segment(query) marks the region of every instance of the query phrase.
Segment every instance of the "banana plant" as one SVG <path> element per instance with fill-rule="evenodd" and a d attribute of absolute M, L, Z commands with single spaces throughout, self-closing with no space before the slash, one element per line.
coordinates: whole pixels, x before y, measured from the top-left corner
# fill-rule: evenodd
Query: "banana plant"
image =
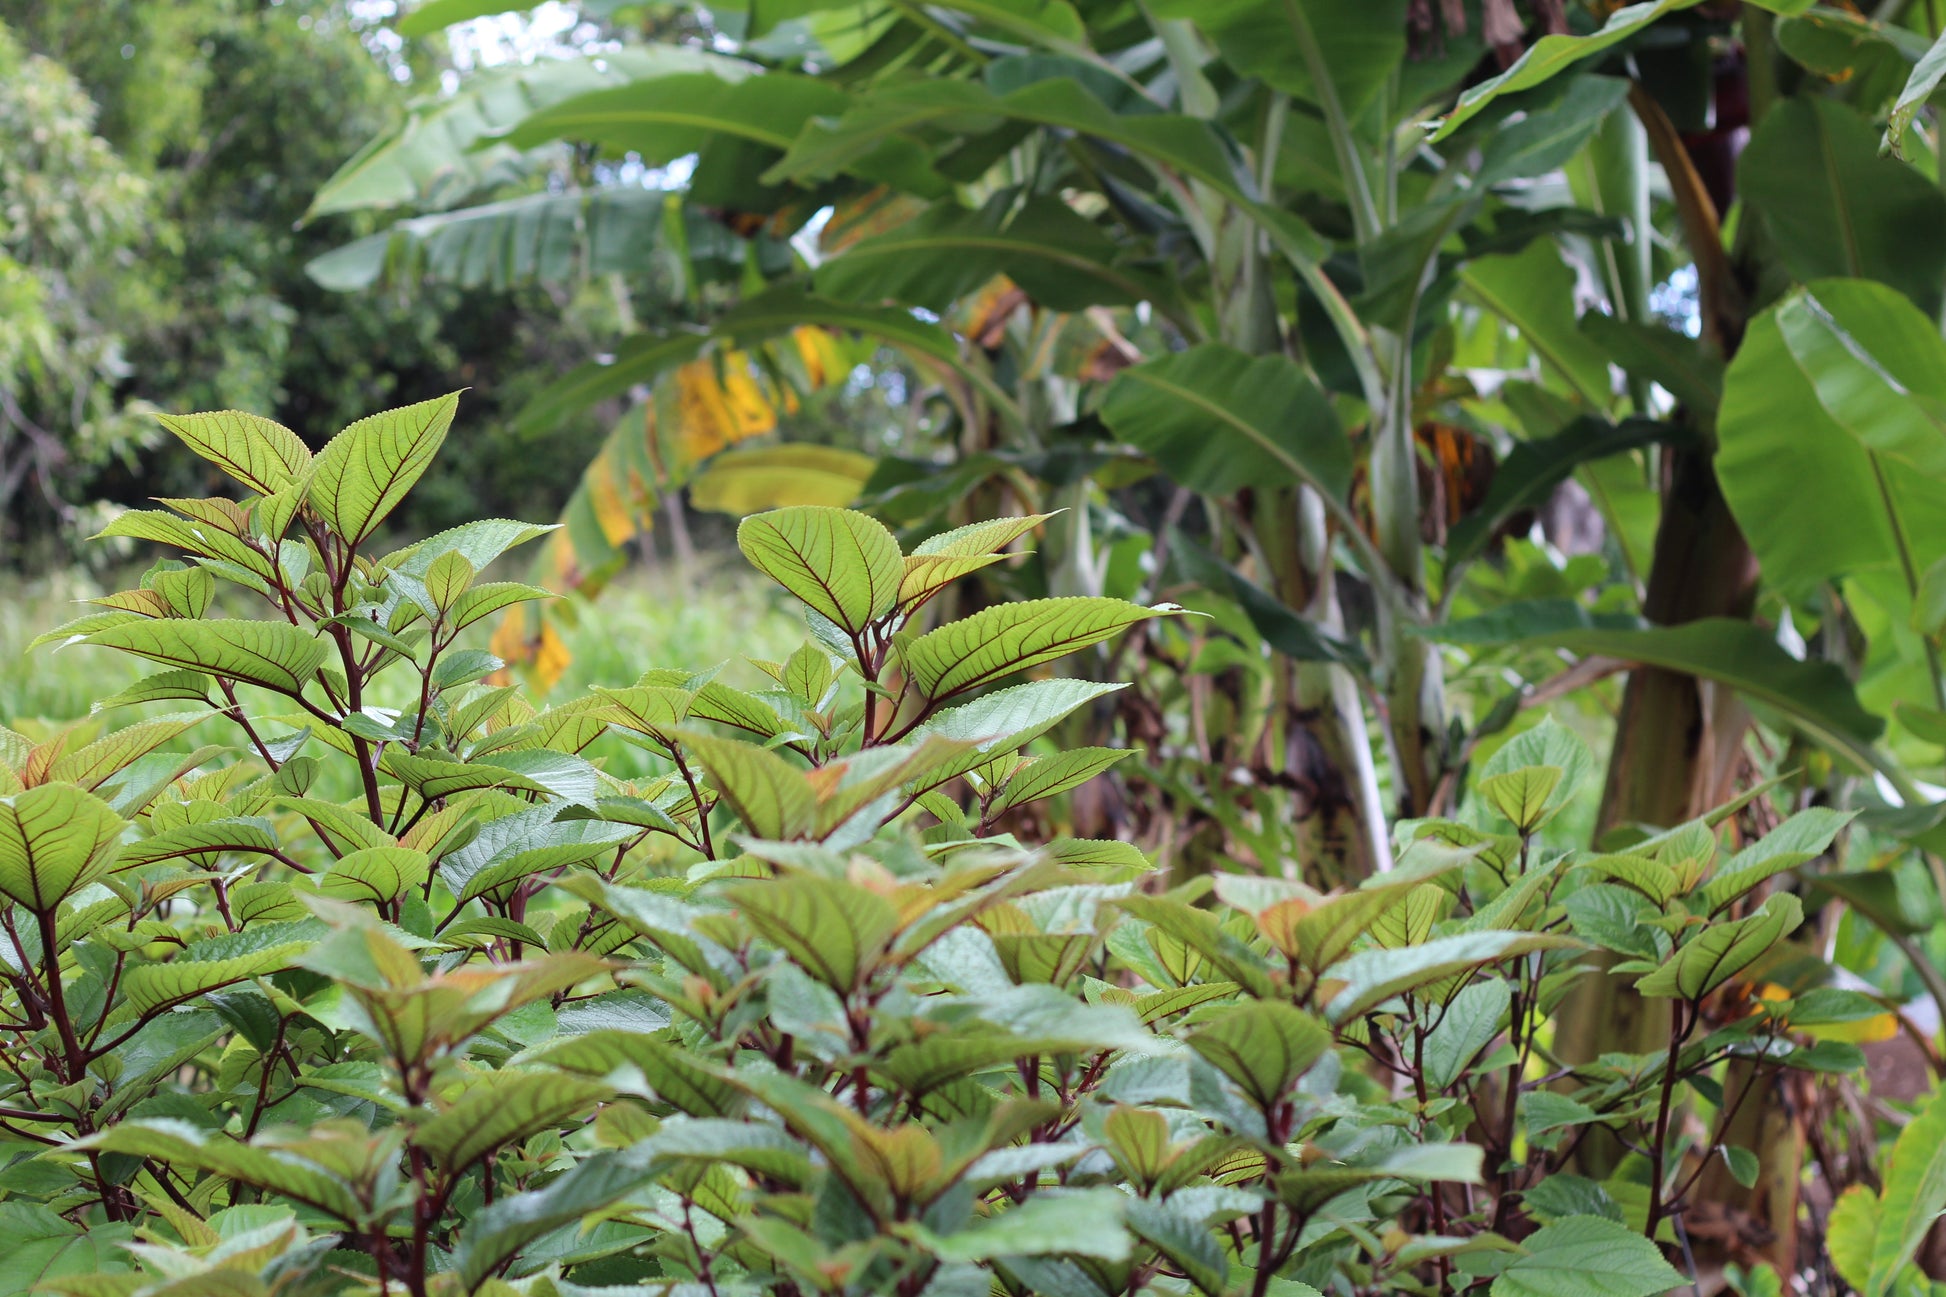
<path fill-rule="evenodd" d="M 1019 477 L 1058 449 L 1101 456 L 1058 502 L 1071 506 L 1030 586 L 1135 570 L 1132 592 L 1211 610 L 1235 670 L 1180 625 L 1142 637 L 1158 699 L 1243 724 L 1246 780 L 1153 774 L 1176 819 L 1192 809 L 1250 869 L 1356 879 L 1395 862 L 1387 820 L 1453 811 L 1472 763 L 1562 695 L 1615 709 L 1615 734 L 1592 831 L 1614 848 L 1655 835 L 1796 764 L 1792 805 L 1830 797 L 1922 839 L 1938 827 L 1925 785 L 1940 769 L 1940 530 L 1935 526 L 1938 322 L 1946 265 L 1932 235 L 1946 218 L 1931 109 L 1943 56 L 1918 6 L 1871 18 L 1790 4 L 1442 5 L 1150 1 L 1137 4 L 747 7 L 722 43 L 750 67 L 650 74 L 536 106 L 497 136 L 517 151 L 576 144 L 600 157 L 696 158 L 688 201 L 792 230 L 834 212 L 756 298 L 769 328 L 808 322 L 870 335 L 845 310 L 940 319 L 957 426 L 935 498 Z M 1611 978 L 1569 1016 L 1564 1058 L 1664 1040 L 1667 1013 Z M 1114 364 L 1059 372 L 1035 363 L 1042 319 L 1085 318 L 1115 348 Z M 1600 526 L 1574 559 L 1530 535 L 1533 514 L 1567 491 Z M 911 466 L 888 465 L 869 498 L 889 516 L 926 519 L 927 489 Z M 970 304 L 999 277 L 1020 293 L 1019 316 L 998 333 L 970 331 Z M 1789 1171 L 1766 1165 L 1760 1194 L 1795 1202 Z M 1126 450 L 1154 466 L 1155 480 L 1129 483 Z M 1582 1150 L 1591 1169 L 1613 1165 L 1598 1136 Z"/>
<path fill-rule="evenodd" d="M 1219 560 L 1245 563 L 1267 621 L 1280 604 L 1330 635 L 1365 640 L 1361 666 L 1312 645 L 1279 686 L 1346 788 L 1357 873 L 1382 867 L 1387 855 L 1361 695 L 1376 705 L 1395 813 L 1418 814 L 1448 802 L 1480 724 L 1448 714 L 1440 638 L 1478 644 L 1488 627 L 1447 618 L 1496 526 L 1579 472 L 1619 537 L 1646 459 L 1680 461 L 1690 403 L 1713 382 L 1708 354 L 1647 316 L 1651 267 L 1646 157 L 1668 119 L 1629 73 L 1633 41 L 1662 18 L 1666 40 L 1708 41 L 1720 24 L 1683 3 L 1634 7 L 1585 32 L 1544 34 L 1498 77 L 1475 79 L 1491 15 L 1452 5 L 1430 26 L 1385 6 L 1175 7 L 1165 3 L 1096 14 L 1045 5 L 1028 17 L 977 7 L 942 25 L 891 10 L 843 71 L 811 78 L 790 58 L 762 68 L 671 64 L 497 120 L 499 141 L 531 157 L 563 140 L 659 165 L 695 153 L 689 208 L 726 201 L 782 230 L 832 207 L 821 249 L 719 325 L 726 338 L 791 319 L 872 334 L 890 322 L 843 315 L 893 302 L 939 313 L 1003 275 L 1033 311 L 1090 314 L 1128 344 L 1127 367 L 1104 382 L 1054 375 L 1039 394 L 969 378 L 957 404 L 970 441 L 991 421 L 1008 444 L 1031 449 L 1086 413 L 1220 513 Z M 1840 680 L 1805 691 L 1784 658 L 1724 625 L 1679 638 L 1632 626 L 1563 624 L 1557 609 L 1517 607 L 1497 633 L 1705 676 L 1783 704 L 1784 714 L 1868 768 L 1888 763 Z M 1426 545 L 1428 425 L 1451 420 L 1511 429 L 1515 453 L 1468 519 L 1445 500 L 1458 534 Z M 684 348 L 674 336 L 616 357 L 605 386 L 577 376 L 587 396 L 674 370 Z M 407 221 L 384 239 L 429 249 L 473 220 L 514 232 L 523 218 L 491 208 Z M 1463 340 L 1509 377 L 1499 400 L 1442 384 L 1438 365 L 1467 363 Z M 936 360 L 985 375 L 990 359 L 964 334 L 932 339 Z M 813 6 L 795 29 L 844 47 L 835 14 Z M 1370 609 L 1352 628 L 1336 589 L 1342 566 Z M 376 165 L 367 157 L 319 198 L 328 209 Z M 1577 276 L 1602 294 L 1585 330 L 1575 321 Z M 743 31 L 746 58 L 764 62 L 762 14 Z M 1652 391 L 1659 377 L 1686 400 L 1674 422 Z M 1016 385 L 1032 360 L 1003 357 Z M 1609 820 L 1667 818 L 1618 807 Z M 1144 322 L 1113 319 L 1140 303 Z M 1519 337 L 1495 348 L 1495 324 Z"/>

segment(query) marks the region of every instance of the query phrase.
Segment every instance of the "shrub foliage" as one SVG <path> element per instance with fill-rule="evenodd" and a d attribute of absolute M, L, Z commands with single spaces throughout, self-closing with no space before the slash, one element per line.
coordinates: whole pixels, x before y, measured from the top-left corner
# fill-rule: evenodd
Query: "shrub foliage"
<path fill-rule="evenodd" d="M 110 530 L 182 551 L 50 639 L 135 653 L 162 668 L 97 709 L 166 702 L 181 710 L 34 740 L 0 729 L 0 1111 L 9 1260 L 0 1286 L 90 1296 L 352 1292 L 585 1294 L 1278 1294 L 1489 1289 L 1497 1297 L 1648 1297 L 1687 1282 L 1673 1264 L 1686 1194 L 1710 1165 L 1754 1175 L 1754 1152 L 1719 1142 L 1743 1095 L 1775 1068 L 1850 1069 L 1860 1060 L 1843 1036 L 1884 1010 L 1807 972 L 1749 975 L 1800 923 L 1799 901 L 1768 882 L 1826 849 L 1846 817 L 1813 808 L 1733 853 L 1718 841 L 1733 806 L 1613 855 L 1560 852 L 1540 835 L 1593 763 L 1569 732 L 1548 724 L 1508 743 L 1478 777 L 1475 821 L 1401 824 L 1397 868 L 1331 896 L 1286 876 L 1157 877 L 1130 844 L 999 833 L 1016 807 L 1066 793 L 1130 754 L 1034 742 L 1115 690 L 1094 647 L 1174 609 L 1083 597 L 1008 603 L 935 624 L 926 606 L 950 581 L 1004 559 L 1043 519 L 981 522 L 911 547 L 862 513 L 799 507 L 748 518 L 739 536 L 747 559 L 804 604 L 808 639 L 753 690 L 689 663 L 540 709 L 463 638 L 469 625 L 543 591 L 482 574 L 541 527 L 486 519 L 379 556 L 368 543 L 438 450 L 457 406 L 451 397 L 360 420 L 315 455 L 270 421 L 228 412 L 167 421 L 248 493 L 124 515 Z M 1554 1013 L 1578 977 L 1620 976 L 1670 1007 L 1666 1047 L 1569 1068 L 1550 1055 Z M 1858 1266 L 1895 1274 L 1918 1241 L 1899 1174 L 1843 1209 Z M 1603 1183 L 1563 1170 L 1588 1138 L 1627 1150 Z M 1904 1178 L 1924 1179 L 1931 1150 L 1913 1151 Z"/>

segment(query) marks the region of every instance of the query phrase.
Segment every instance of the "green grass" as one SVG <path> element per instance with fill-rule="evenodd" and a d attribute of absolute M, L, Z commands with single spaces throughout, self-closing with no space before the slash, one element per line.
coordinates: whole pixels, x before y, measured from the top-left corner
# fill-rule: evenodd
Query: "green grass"
<path fill-rule="evenodd" d="M 688 584 L 661 572 L 644 573 L 610 587 L 597 601 L 568 604 L 574 623 L 562 631 L 575 660 L 549 697 L 557 701 L 577 696 L 591 686 L 629 686 L 645 669 L 667 667 L 702 670 L 728 663 L 722 679 L 742 687 L 772 687 L 774 683 L 743 660 L 751 658 L 781 661 L 807 637 L 798 603 L 734 557 L 721 564 L 705 566 Z"/>
<path fill-rule="evenodd" d="M 96 577 L 80 572 L 62 572 L 43 578 L 0 586 L 0 606 L 6 610 L 0 621 L 0 724 L 31 730 L 35 720 L 57 724 L 87 715 L 94 699 L 111 693 L 145 674 L 140 664 L 122 654 L 79 646 L 59 650 L 47 645 L 28 654 L 27 645 L 40 634 L 92 610 L 84 601 L 119 588 L 101 585 Z"/>
<path fill-rule="evenodd" d="M 571 621 L 562 632 L 575 660 L 545 702 L 576 698 L 591 685 L 626 686 L 650 667 L 708 668 L 728 662 L 724 680 L 752 687 L 768 681 L 741 658 L 783 659 L 804 637 L 804 628 L 787 596 L 734 559 L 702 566 L 687 582 L 665 572 L 641 573 L 615 583 L 598 602 L 568 605 Z M 146 674 L 144 663 L 120 653 L 81 645 L 25 651 L 34 637 L 90 610 L 84 601 L 116 589 L 83 572 L 65 572 L 0 588 L 0 723 L 29 733 L 87 716 L 92 702 Z M 138 709 L 129 709 L 114 718 L 122 724 L 137 718 Z M 480 627 L 481 647 L 492 627 Z"/>

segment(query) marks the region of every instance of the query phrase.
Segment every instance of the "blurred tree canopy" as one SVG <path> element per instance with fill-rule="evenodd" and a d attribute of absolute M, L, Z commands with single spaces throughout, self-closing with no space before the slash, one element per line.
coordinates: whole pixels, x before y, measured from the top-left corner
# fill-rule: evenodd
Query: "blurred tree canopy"
<path fill-rule="evenodd" d="M 300 224 L 314 191 L 439 73 L 430 54 L 386 44 L 357 5 L 335 0 L 0 0 L 0 518 L 0 562 L 19 568 L 63 559 L 113 505 L 206 492 L 205 466 L 161 444 L 147 410 L 247 409 L 271 414 L 316 443 L 374 406 L 407 403 L 505 373 L 511 381 L 478 393 L 469 408 L 485 444 L 428 485 L 411 529 L 431 529 L 483 513 L 547 513 L 558 506 L 605 431 L 589 417 L 548 429 L 548 449 L 516 437 L 504 418 L 565 361 L 584 355 L 612 307 L 604 295 L 529 287 L 444 285 L 403 294 L 329 293 L 304 273 L 305 262 L 365 231 L 355 216 Z"/>

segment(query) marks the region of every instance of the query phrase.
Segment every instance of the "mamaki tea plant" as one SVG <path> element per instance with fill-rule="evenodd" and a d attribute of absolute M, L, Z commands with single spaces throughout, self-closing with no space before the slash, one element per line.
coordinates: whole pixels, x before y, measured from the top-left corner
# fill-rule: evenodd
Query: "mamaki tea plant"
<path fill-rule="evenodd" d="M 1546 724 L 1507 743 L 1478 775 L 1475 820 L 1401 823 L 1394 869 L 1333 895 L 1286 876 L 1159 877 L 1132 844 L 998 833 L 1012 809 L 1072 790 L 1131 753 L 1035 744 L 1066 716 L 1116 691 L 1086 651 L 1172 609 L 1090 597 L 1011 602 L 930 626 L 926 605 L 953 580 L 1003 559 L 1043 518 L 984 521 L 911 546 L 860 512 L 796 507 L 747 518 L 738 537 L 748 561 L 803 602 L 809 638 L 752 691 L 686 664 L 539 708 L 461 636 L 482 617 L 545 592 L 481 573 L 543 527 L 481 520 L 382 555 L 369 542 L 434 457 L 457 409 L 453 396 L 360 420 L 315 454 L 280 425 L 236 412 L 165 419 L 171 431 L 236 481 L 242 498 L 166 500 L 107 529 L 181 551 L 47 640 L 138 655 L 162 669 L 97 706 L 180 705 L 119 729 L 91 723 L 36 740 L 0 729 L 0 1289 L 102 1297 L 370 1293 L 559 1297 L 1276 1295 L 1489 1292 L 1495 1297 L 1647 1297 L 1683 1286 L 1685 1200 L 1706 1167 L 1753 1175 L 1755 1156 L 1720 1137 L 1745 1094 L 1775 1069 L 1856 1069 L 1847 1031 L 1885 1011 L 1783 946 L 1803 916 L 1771 880 L 1825 851 L 1847 817 L 1812 808 L 1732 851 L 1732 806 L 1611 855 L 1558 851 L 1538 836 L 1593 763 L 1567 730 Z M 1892 1290 L 1932 1216 L 1925 1149 L 1840 1207 L 1845 1273 L 1871 1292 Z M 1669 1011 L 1664 1047 L 1569 1067 L 1550 1053 L 1555 1011 L 1577 978 L 1622 976 Z M 1587 1139 L 1626 1150 L 1603 1181 L 1570 1172 Z M 254 618 L 215 614 L 254 597 Z"/>

